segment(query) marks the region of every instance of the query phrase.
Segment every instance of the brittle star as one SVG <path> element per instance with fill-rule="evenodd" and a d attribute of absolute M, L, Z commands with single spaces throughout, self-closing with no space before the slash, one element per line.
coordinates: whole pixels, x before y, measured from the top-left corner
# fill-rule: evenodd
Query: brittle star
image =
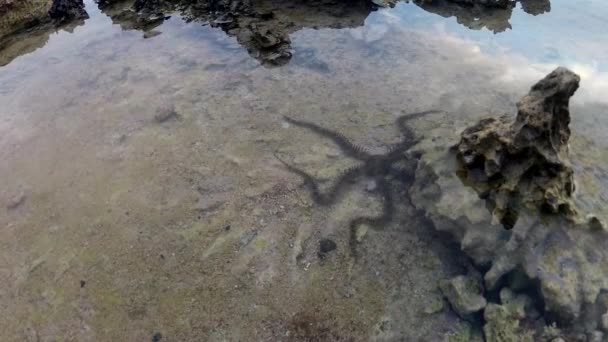
<path fill-rule="evenodd" d="M 287 122 L 296 126 L 308 129 L 317 134 L 332 140 L 346 156 L 362 162 L 358 165 L 345 170 L 330 187 L 328 191 L 324 193 L 319 188 L 319 181 L 307 172 L 287 163 L 275 154 L 276 158 L 289 170 L 302 178 L 305 186 L 309 188 L 313 199 L 318 205 L 327 206 L 334 204 L 349 186 L 361 178 L 371 178 L 376 184 L 374 191 L 379 194 L 382 201 L 382 213 L 377 216 L 360 216 L 351 220 L 349 225 L 350 231 L 349 243 L 352 255 L 356 259 L 357 228 L 364 223 L 371 228 L 377 230 L 381 229 L 393 220 L 395 212 L 395 205 L 389 179 L 391 178 L 407 185 L 413 179 L 415 168 L 417 164 L 417 156 L 409 155 L 405 152 L 416 143 L 414 132 L 405 122 L 426 115 L 440 112 L 436 110 L 430 110 L 401 116 L 395 121 L 403 137 L 399 143 L 391 145 L 385 154 L 372 154 L 366 148 L 353 143 L 341 133 L 327 129 L 310 122 L 284 117 Z M 399 168 L 398 163 L 406 163 L 405 167 Z"/>

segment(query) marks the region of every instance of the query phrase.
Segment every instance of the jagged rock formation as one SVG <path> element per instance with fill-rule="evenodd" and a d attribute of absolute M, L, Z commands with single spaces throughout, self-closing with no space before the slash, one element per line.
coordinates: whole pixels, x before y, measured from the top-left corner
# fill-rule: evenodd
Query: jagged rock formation
<path fill-rule="evenodd" d="M 464 167 L 461 176 L 465 182 L 473 187 L 491 205 L 494 221 L 503 223 L 506 228 L 510 228 L 514 225 L 521 206 L 535 207 L 552 213 L 573 211 L 570 201 L 574 188 L 573 170 L 568 159 L 568 140 L 570 136 L 568 103 L 570 98 L 578 88 L 580 79 L 577 75 L 564 68 L 558 68 L 532 87 L 531 92 L 517 104 L 518 113 L 514 122 L 507 116 L 486 119 L 465 130 L 458 145 L 458 158 Z"/>
<path fill-rule="evenodd" d="M 569 117 L 568 101 L 578 87 L 579 77 L 567 70 L 559 68 L 537 83 L 519 103 L 517 118 L 486 119 L 464 131 L 461 139 L 453 134 L 453 128 L 469 125 L 448 115 L 433 118 L 433 123 L 442 122 L 439 127 L 424 129 L 426 137 L 410 151 L 421 155 L 415 181 L 410 190 L 412 202 L 432 220 L 437 230 L 448 233 L 460 246 L 483 275 L 484 293 L 490 294 L 484 313 L 488 325 L 491 317 L 500 317 L 501 311 L 492 302 L 492 294 L 507 289 L 517 294 L 528 293 L 540 317 L 529 314 L 510 325 L 500 328 L 496 324 L 486 329 L 486 338 L 501 335 L 496 329 L 510 329 L 516 333 L 531 334 L 536 341 L 546 334 L 569 340 L 575 335 L 596 336 L 607 308 L 608 278 L 608 233 L 599 218 L 586 215 L 572 204 L 569 197 L 573 189 L 573 173 L 568 160 Z M 524 322 L 541 322 L 540 327 L 522 329 Z M 557 336 L 550 326 L 554 321 L 563 330 Z"/>

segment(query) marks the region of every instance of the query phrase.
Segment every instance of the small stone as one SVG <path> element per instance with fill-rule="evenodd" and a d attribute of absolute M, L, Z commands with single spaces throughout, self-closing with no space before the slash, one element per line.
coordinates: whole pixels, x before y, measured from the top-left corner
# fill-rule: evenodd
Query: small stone
<path fill-rule="evenodd" d="M 464 316 L 480 311 L 486 307 L 487 303 L 486 299 L 483 297 L 481 285 L 478 280 L 473 277 L 461 275 L 448 280 L 445 280 L 440 283 L 440 289 L 450 303 L 452 307 L 459 315 Z"/>
<path fill-rule="evenodd" d="M 372 192 L 377 189 L 377 184 L 375 180 L 370 180 L 366 185 L 366 191 L 371 192 Z"/>
<path fill-rule="evenodd" d="M 20 192 L 15 195 L 11 198 L 9 200 L 7 204 L 7 209 L 14 209 L 18 207 L 24 203 L 26 198 L 25 192 L 22 189 Z"/>
<path fill-rule="evenodd" d="M 324 259 L 328 253 L 336 249 L 337 247 L 336 243 L 333 241 L 329 239 L 322 239 L 319 244 L 319 250 L 318 255 L 320 259 Z"/>
<path fill-rule="evenodd" d="M 443 311 L 444 307 L 444 299 L 438 296 L 432 296 L 434 297 L 430 298 L 428 302 L 423 309 L 423 312 L 428 315 L 431 315 Z"/>
<path fill-rule="evenodd" d="M 608 312 L 603 315 L 602 314 L 601 321 L 601 328 L 604 332 L 608 332 Z"/>
<path fill-rule="evenodd" d="M 162 339 L 162 334 L 160 332 L 156 332 L 152 337 L 152 342 L 160 342 Z"/>
<path fill-rule="evenodd" d="M 360 243 L 366 235 L 368 231 L 368 227 L 366 226 L 358 226 L 356 229 L 355 233 L 355 237 L 356 241 Z"/>
<path fill-rule="evenodd" d="M 172 105 L 165 105 L 158 108 L 156 113 L 154 117 L 157 123 L 162 123 L 166 122 L 172 119 L 177 119 L 179 116 Z"/>
<path fill-rule="evenodd" d="M 591 333 L 588 338 L 588 342 L 602 342 L 605 334 L 600 331 L 595 331 Z"/>

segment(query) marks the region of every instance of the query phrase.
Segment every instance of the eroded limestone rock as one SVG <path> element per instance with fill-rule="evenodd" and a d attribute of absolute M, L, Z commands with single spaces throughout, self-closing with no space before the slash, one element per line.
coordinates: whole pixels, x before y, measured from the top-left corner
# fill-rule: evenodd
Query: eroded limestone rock
<path fill-rule="evenodd" d="M 417 131 L 425 131 L 425 137 L 409 152 L 421 155 L 416 174 L 416 180 L 409 190 L 413 203 L 432 220 L 437 230 L 448 233 L 483 274 L 485 293 L 495 293 L 505 288 L 536 294 L 532 299 L 536 307 L 541 308 L 547 323 L 556 322 L 566 333 L 587 336 L 601 328 L 601 315 L 606 312 L 606 295 L 608 288 L 608 234 L 602 222 L 606 219 L 590 216 L 570 201 L 575 176 L 570 166 L 567 141 L 570 136 L 569 124 L 568 100 L 578 85 L 578 76 L 561 67 L 532 87 L 531 92 L 518 103 L 518 118 L 485 119 L 471 128 L 465 129 L 462 138 L 454 134 L 454 127 L 466 127 L 471 124 L 450 114 L 440 114 L 428 118 L 428 123 L 418 123 Z M 491 303 L 483 311 L 496 310 Z M 509 219 L 508 226 L 511 230 L 504 229 L 505 218 Z"/>
<path fill-rule="evenodd" d="M 574 188 L 573 171 L 568 158 L 568 147 L 570 115 L 568 107 L 569 99 L 579 87 L 579 76 L 564 68 L 558 68 L 532 87 L 529 93 L 517 104 L 518 112 L 514 122 L 507 116 L 485 119 L 464 131 L 458 146 L 458 158 L 463 167 L 462 178 L 469 184 L 490 204 L 495 222 L 500 222 L 507 228 L 512 228 L 522 206 L 533 207 L 555 213 L 562 211 L 569 214 L 573 209 L 570 201 Z"/>

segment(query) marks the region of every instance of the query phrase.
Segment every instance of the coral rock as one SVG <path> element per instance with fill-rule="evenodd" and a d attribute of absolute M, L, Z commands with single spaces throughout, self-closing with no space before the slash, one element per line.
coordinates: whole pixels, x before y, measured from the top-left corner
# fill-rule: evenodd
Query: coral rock
<path fill-rule="evenodd" d="M 564 68 L 558 68 L 532 87 L 529 93 L 517 104 L 518 112 L 514 122 L 507 117 L 485 119 L 464 131 L 457 147 L 459 159 L 463 168 L 462 177 L 478 191 L 491 205 L 495 222 L 500 222 L 507 228 L 512 228 L 517 220 L 517 213 L 522 206 L 533 207 L 555 213 L 560 211 L 569 212 L 573 210 L 570 201 L 574 189 L 573 172 L 568 159 L 568 147 L 570 115 L 568 107 L 569 99 L 579 87 L 579 76 Z"/>

